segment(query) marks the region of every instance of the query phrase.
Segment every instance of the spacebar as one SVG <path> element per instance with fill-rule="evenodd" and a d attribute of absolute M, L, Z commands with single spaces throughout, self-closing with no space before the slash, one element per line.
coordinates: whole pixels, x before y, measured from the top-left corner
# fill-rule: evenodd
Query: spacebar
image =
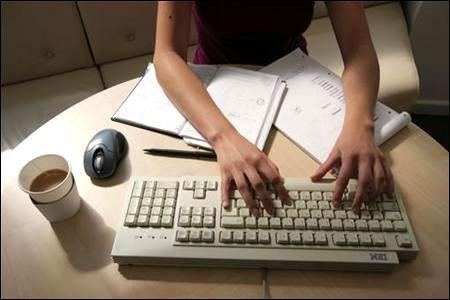
<path fill-rule="evenodd" d="M 244 218 L 242 217 L 222 217 L 222 227 L 227 228 L 244 228 Z"/>

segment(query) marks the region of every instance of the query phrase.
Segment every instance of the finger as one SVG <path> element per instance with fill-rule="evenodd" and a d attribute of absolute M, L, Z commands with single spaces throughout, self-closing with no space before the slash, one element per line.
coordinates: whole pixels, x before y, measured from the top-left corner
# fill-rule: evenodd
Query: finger
<path fill-rule="evenodd" d="M 386 182 L 385 189 L 388 196 L 392 199 L 394 196 L 394 181 L 392 173 L 389 166 L 387 165 L 385 160 L 383 160 L 382 163 L 383 168 L 385 173 L 386 179 L 385 177 Z"/>
<path fill-rule="evenodd" d="M 290 205 L 292 204 L 292 200 L 288 192 L 284 186 L 284 181 L 279 172 L 278 168 L 269 160 L 267 160 L 267 163 L 260 164 L 260 168 L 261 174 L 268 182 L 270 182 L 277 192 L 279 197 L 282 201 L 285 204 Z"/>
<path fill-rule="evenodd" d="M 362 203 L 364 199 L 364 194 L 368 189 L 373 180 L 371 161 L 366 159 L 364 159 L 359 161 L 358 170 L 358 182 L 354 200 L 353 202 L 352 209 L 354 213 L 359 213 L 360 208 Z"/>
<path fill-rule="evenodd" d="M 348 158 L 344 160 L 343 159 L 342 167 L 337 178 L 334 193 L 333 192 L 332 204 L 336 207 L 340 206 L 342 198 L 342 196 L 348 184 L 348 182 L 353 172 L 353 160 L 352 158 Z"/>
<path fill-rule="evenodd" d="M 269 194 L 265 186 L 265 184 L 263 180 L 256 171 L 256 170 L 252 168 L 248 168 L 245 172 L 245 174 L 249 180 L 253 187 L 260 197 L 260 198 L 264 205 L 264 209 L 270 214 L 274 213 L 273 212 L 273 204 Z"/>
<path fill-rule="evenodd" d="M 372 206 L 374 202 L 380 195 L 385 184 L 385 174 L 383 166 L 381 160 L 377 159 L 375 162 L 373 169 L 374 181 L 373 186 L 374 184 L 374 196 L 372 200 L 371 198 L 370 205 L 371 206 Z"/>
<path fill-rule="evenodd" d="M 251 210 L 252 214 L 258 217 L 259 215 L 259 211 L 254 200 L 246 180 L 245 176 L 240 171 L 236 171 L 232 173 L 237 187 L 244 200 L 246 203 L 247 207 Z"/>
<path fill-rule="evenodd" d="M 327 172 L 331 170 L 338 162 L 340 158 L 336 151 L 332 151 L 326 160 L 316 171 L 311 177 L 311 180 L 314 182 L 319 180 L 323 178 Z"/>
<path fill-rule="evenodd" d="M 230 203 L 229 196 L 229 192 L 232 178 L 229 174 L 223 173 L 222 172 L 221 180 L 221 184 L 222 204 L 224 208 L 228 208 L 228 207 Z"/>

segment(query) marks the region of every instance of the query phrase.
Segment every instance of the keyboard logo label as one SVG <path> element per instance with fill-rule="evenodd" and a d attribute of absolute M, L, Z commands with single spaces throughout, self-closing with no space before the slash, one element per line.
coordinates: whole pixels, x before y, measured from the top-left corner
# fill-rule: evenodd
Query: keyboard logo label
<path fill-rule="evenodd" d="M 369 253 L 370 260 L 373 261 L 387 261 L 388 259 L 386 254 L 380 253 Z"/>

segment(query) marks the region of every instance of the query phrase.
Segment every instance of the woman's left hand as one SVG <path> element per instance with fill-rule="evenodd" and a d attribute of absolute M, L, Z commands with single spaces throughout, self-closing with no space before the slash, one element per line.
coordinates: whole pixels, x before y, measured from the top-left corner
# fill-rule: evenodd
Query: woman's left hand
<path fill-rule="evenodd" d="M 333 205 L 336 207 L 341 204 L 342 196 L 351 177 L 358 177 L 358 183 L 352 207 L 353 212 L 358 213 L 363 202 L 365 192 L 370 191 L 370 202 L 373 203 L 380 195 L 383 189 L 391 199 L 394 194 L 394 186 L 393 177 L 389 167 L 386 165 L 383 154 L 375 143 L 373 133 L 373 127 L 356 126 L 353 124 L 345 124 L 328 158 L 311 177 L 312 181 L 318 181 L 330 170 L 335 167 L 340 167 L 332 200 Z"/>

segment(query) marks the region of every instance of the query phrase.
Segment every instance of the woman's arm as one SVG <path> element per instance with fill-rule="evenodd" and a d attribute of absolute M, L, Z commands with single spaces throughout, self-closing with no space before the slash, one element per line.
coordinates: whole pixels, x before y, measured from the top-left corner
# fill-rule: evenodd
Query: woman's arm
<path fill-rule="evenodd" d="M 272 202 L 264 184 L 266 179 L 274 185 L 284 201 L 289 202 L 290 198 L 284 187 L 277 167 L 270 161 L 266 155 L 240 135 L 232 125 L 224 116 L 215 104 L 201 82 L 193 73 L 187 65 L 186 60 L 189 36 L 191 10 L 192 6 L 191 2 L 167 2 L 163 1 L 158 3 L 158 11 L 154 63 L 158 80 L 171 100 L 190 122 L 195 127 L 201 132 L 213 147 L 217 155 L 222 177 L 222 200 L 225 207 L 229 205 L 228 193 L 232 179 L 234 180 L 247 205 L 254 215 L 259 215 L 256 203 L 251 194 L 251 188 L 247 181 L 260 196 L 266 210 L 271 214 L 273 209 Z"/>
<path fill-rule="evenodd" d="M 385 186 L 389 196 L 393 197 L 393 179 L 389 167 L 384 163 L 383 155 L 375 143 L 373 133 L 374 128 L 373 115 L 378 92 L 379 80 L 379 68 L 377 56 L 371 40 L 369 31 L 362 4 L 358 2 L 331 1 L 326 3 L 345 66 L 342 77 L 344 93 L 346 100 L 346 111 L 342 130 L 330 155 L 312 177 L 313 180 L 317 180 L 324 176 L 331 168 L 337 165 L 341 166 L 332 203 L 338 205 L 349 179 L 353 174 L 357 174 L 358 180 L 358 185 L 352 209 L 358 212 L 363 200 L 363 196 L 366 191 L 372 189 L 372 201 L 378 197 Z"/>

